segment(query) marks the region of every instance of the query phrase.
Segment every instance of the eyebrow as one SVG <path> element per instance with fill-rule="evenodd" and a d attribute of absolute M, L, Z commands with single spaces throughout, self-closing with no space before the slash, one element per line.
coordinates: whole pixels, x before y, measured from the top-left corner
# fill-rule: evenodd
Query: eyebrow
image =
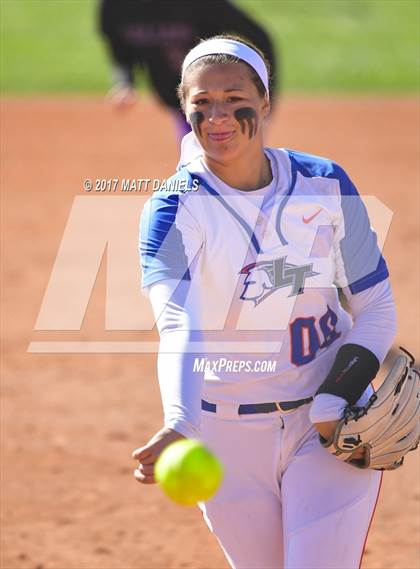
<path fill-rule="evenodd" d="M 228 93 L 230 92 L 239 91 L 244 92 L 244 89 L 237 87 L 232 87 L 234 88 L 224 89 L 224 92 Z M 194 96 L 199 95 L 206 94 L 209 92 L 205 90 L 201 90 L 191 95 Z"/>

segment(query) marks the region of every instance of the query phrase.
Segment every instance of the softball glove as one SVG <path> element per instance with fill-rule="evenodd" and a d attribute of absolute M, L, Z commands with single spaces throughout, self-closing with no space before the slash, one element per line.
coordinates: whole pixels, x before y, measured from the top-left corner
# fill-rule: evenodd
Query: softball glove
<path fill-rule="evenodd" d="M 377 392 L 372 395 L 366 405 L 362 407 L 349 405 L 345 408 L 344 415 L 337 426 L 331 438 L 327 441 L 320 436 L 321 444 L 340 459 L 360 468 L 369 468 L 377 470 L 393 470 L 403 465 L 404 457 L 408 452 L 417 448 L 420 438 L 420 376 L 418 371 L 413 368 L 415 362 L 413 356 L 401 348 L 403 352 L 396 360 Z M 363 458 L 354 459 L 351 455 L 361 447 L 364 452 Z"/>

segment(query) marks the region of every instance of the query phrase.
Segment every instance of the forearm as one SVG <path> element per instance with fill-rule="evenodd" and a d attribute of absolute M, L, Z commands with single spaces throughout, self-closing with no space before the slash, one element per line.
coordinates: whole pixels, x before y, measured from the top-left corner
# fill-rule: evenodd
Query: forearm
<path fill-rule="evenodd" d="M 350 309 L 354 319 L 353 326 L 347 335 L 346 339 L 346 343 L 352 343 L 362 345 L 373 353 L 381 364 L 385 358 L 394 340 L 397 329 L 396 311 L 389 280 L 387 279 L 360 294 L 350 295 L 347 291 L 347 297 Z"/>
<path fill-rule="evenodd" d="M 150 288 L 150 297 L 154 310 L 161 339 L 158 358 L 158 376 L 164 414 L 164 421 L 165 427 L 170 428 L 188 437 L 198 437 L 200 432 L 201 402 L 201 394 L 203 386 L 203 372 L 194 371 L 194 361 L 198 354 L 196 346 L 200 344 L 201 333 L 193 329 L 199 325 L 195 319 L 194 304 L 191 299 L 186 309 L 186 297 L 188 293 L 188 284 L 184 282 L 171 284 L 169 280 L 167 283 L 158 283 Z"/>
<path fill-rule="evenodd" d="M 179 331 L 171 331 L 162 335 L 160 345 L 158 360 L 158 376 L 164 414 L 164 425 L 188 437 L 197 437 L 200 432 L 201 396 L 203 380 L 202 374 L 194 371 L 193 335 L 189 332 Z"/>
<path fill-rule="evenodd" d="M 115 29 L 106 35 L 105 40 L 109 56 L 112 61 L 112 75 L 114 84 L 116 85 L 128 87 L 134 87 L 135 80 L 134 73 L 135 60 L 133 58 L 132 54 L 122 40 L 116 34 Z"/>
<path fill-rule="evenodd" d="M 355 404 L 360 398 L 376 375 L 379 368 L 393 342 L 396 330 L 396 312 L 389 283 L 388 279 L 371 288 L 356 295 L 348 295 L 349 304 L 354 320 L 353 326 L 347 335 L 344 343 L 339 350 L 329 373 L 318 390 L 311 408 L 311 420 L 315 423 L 336 420 L 341 418 L 343 409 L 348 403 Z"/>
<path fill-rule="evenodd" d="M 127 64 L 116 63 L 114 65 L 112 74 L 113 80 L 114 85 L 120 87 L 125 87 L 134 88 L 134 74 L 133 67 Z"/>

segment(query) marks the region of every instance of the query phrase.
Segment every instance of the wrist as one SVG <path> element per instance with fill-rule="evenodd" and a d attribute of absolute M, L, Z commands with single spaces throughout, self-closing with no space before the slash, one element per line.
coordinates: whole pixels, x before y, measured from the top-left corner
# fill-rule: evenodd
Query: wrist
<path fill-rule="evenodd" d="M 344 410 L 348 403 L 344 398 L 329 394 L 319 394 L 315 396 L 313 403 L 312 402 L 309 414 L 310 421 L 314 424 L 323 423 L 333 421 L 337 421 L 342 418 Z"/>
<path fill-rule="evenodd" d="M 196 427 L 190 423 L 186 421 L 176 420 L 172 420 L 165 423 L 164 428 L 169 429 L 176 432 L 186 438 L 193 438 L 197 439 L 200 435 L 200 431 Z"/>
<path fill-rule="evenodd" d="M 373 352 L 366 348 L 355 344 L 344 344 L 339 348 L 333 365 L 326 378 L 317 390 L 317 395 L 322 393 L 334 395 L 346 399 L 350 404 L 354 405 L 371 382 L 375 377 L 379 369 L 379 361 Z"/>

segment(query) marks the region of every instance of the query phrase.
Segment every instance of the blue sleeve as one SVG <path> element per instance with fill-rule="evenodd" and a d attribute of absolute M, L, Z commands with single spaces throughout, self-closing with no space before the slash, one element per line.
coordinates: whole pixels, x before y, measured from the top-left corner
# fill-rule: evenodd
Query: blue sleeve
<path fill-rule="evenodd" d="M 142 287 L 144 288 L 165 279 L 190 280 L 190 265 L 199 247 L 200 236 L 191 217 L 184 206 L 179 194 L 167 194 L 157 193 L 146 203 L 141 217 L 139 251 L 142 270 Z"/>
<path fill-rule="evenodd" d="M 296 181 L 298 172 L 306 178 L 322 177 L 338 181 L 341 198 L 342 222 L 340 227 L 336 228 L 337 237 L 335 250 L 336 260 L 336 283 L 343 288 L 348 286 L 352 295 L 365 290 L 386 279 L 389 275 L 386 263 L 378 246 L 376 234 L 372 229 L 365 206 L 356 188 L 345 171 L 340 166 L 328 159 L 300 152 L 287 150 L 291 161 L 292 181 L 292 190 Z"/>
<path fill-rule="evenodd" d="M 386 263 L 378 246 L 376 234 L 371 227 L 366 208 L 354 185 L 342 168 L 334 164 L 334 173 L 340 183 L 342 218 L 343 225 L 336 253 L 337 263 L 337 281 L 340 286 L 348 286 L 352 294 L 363 291 L 386 279 L 389 275 Z"/>

